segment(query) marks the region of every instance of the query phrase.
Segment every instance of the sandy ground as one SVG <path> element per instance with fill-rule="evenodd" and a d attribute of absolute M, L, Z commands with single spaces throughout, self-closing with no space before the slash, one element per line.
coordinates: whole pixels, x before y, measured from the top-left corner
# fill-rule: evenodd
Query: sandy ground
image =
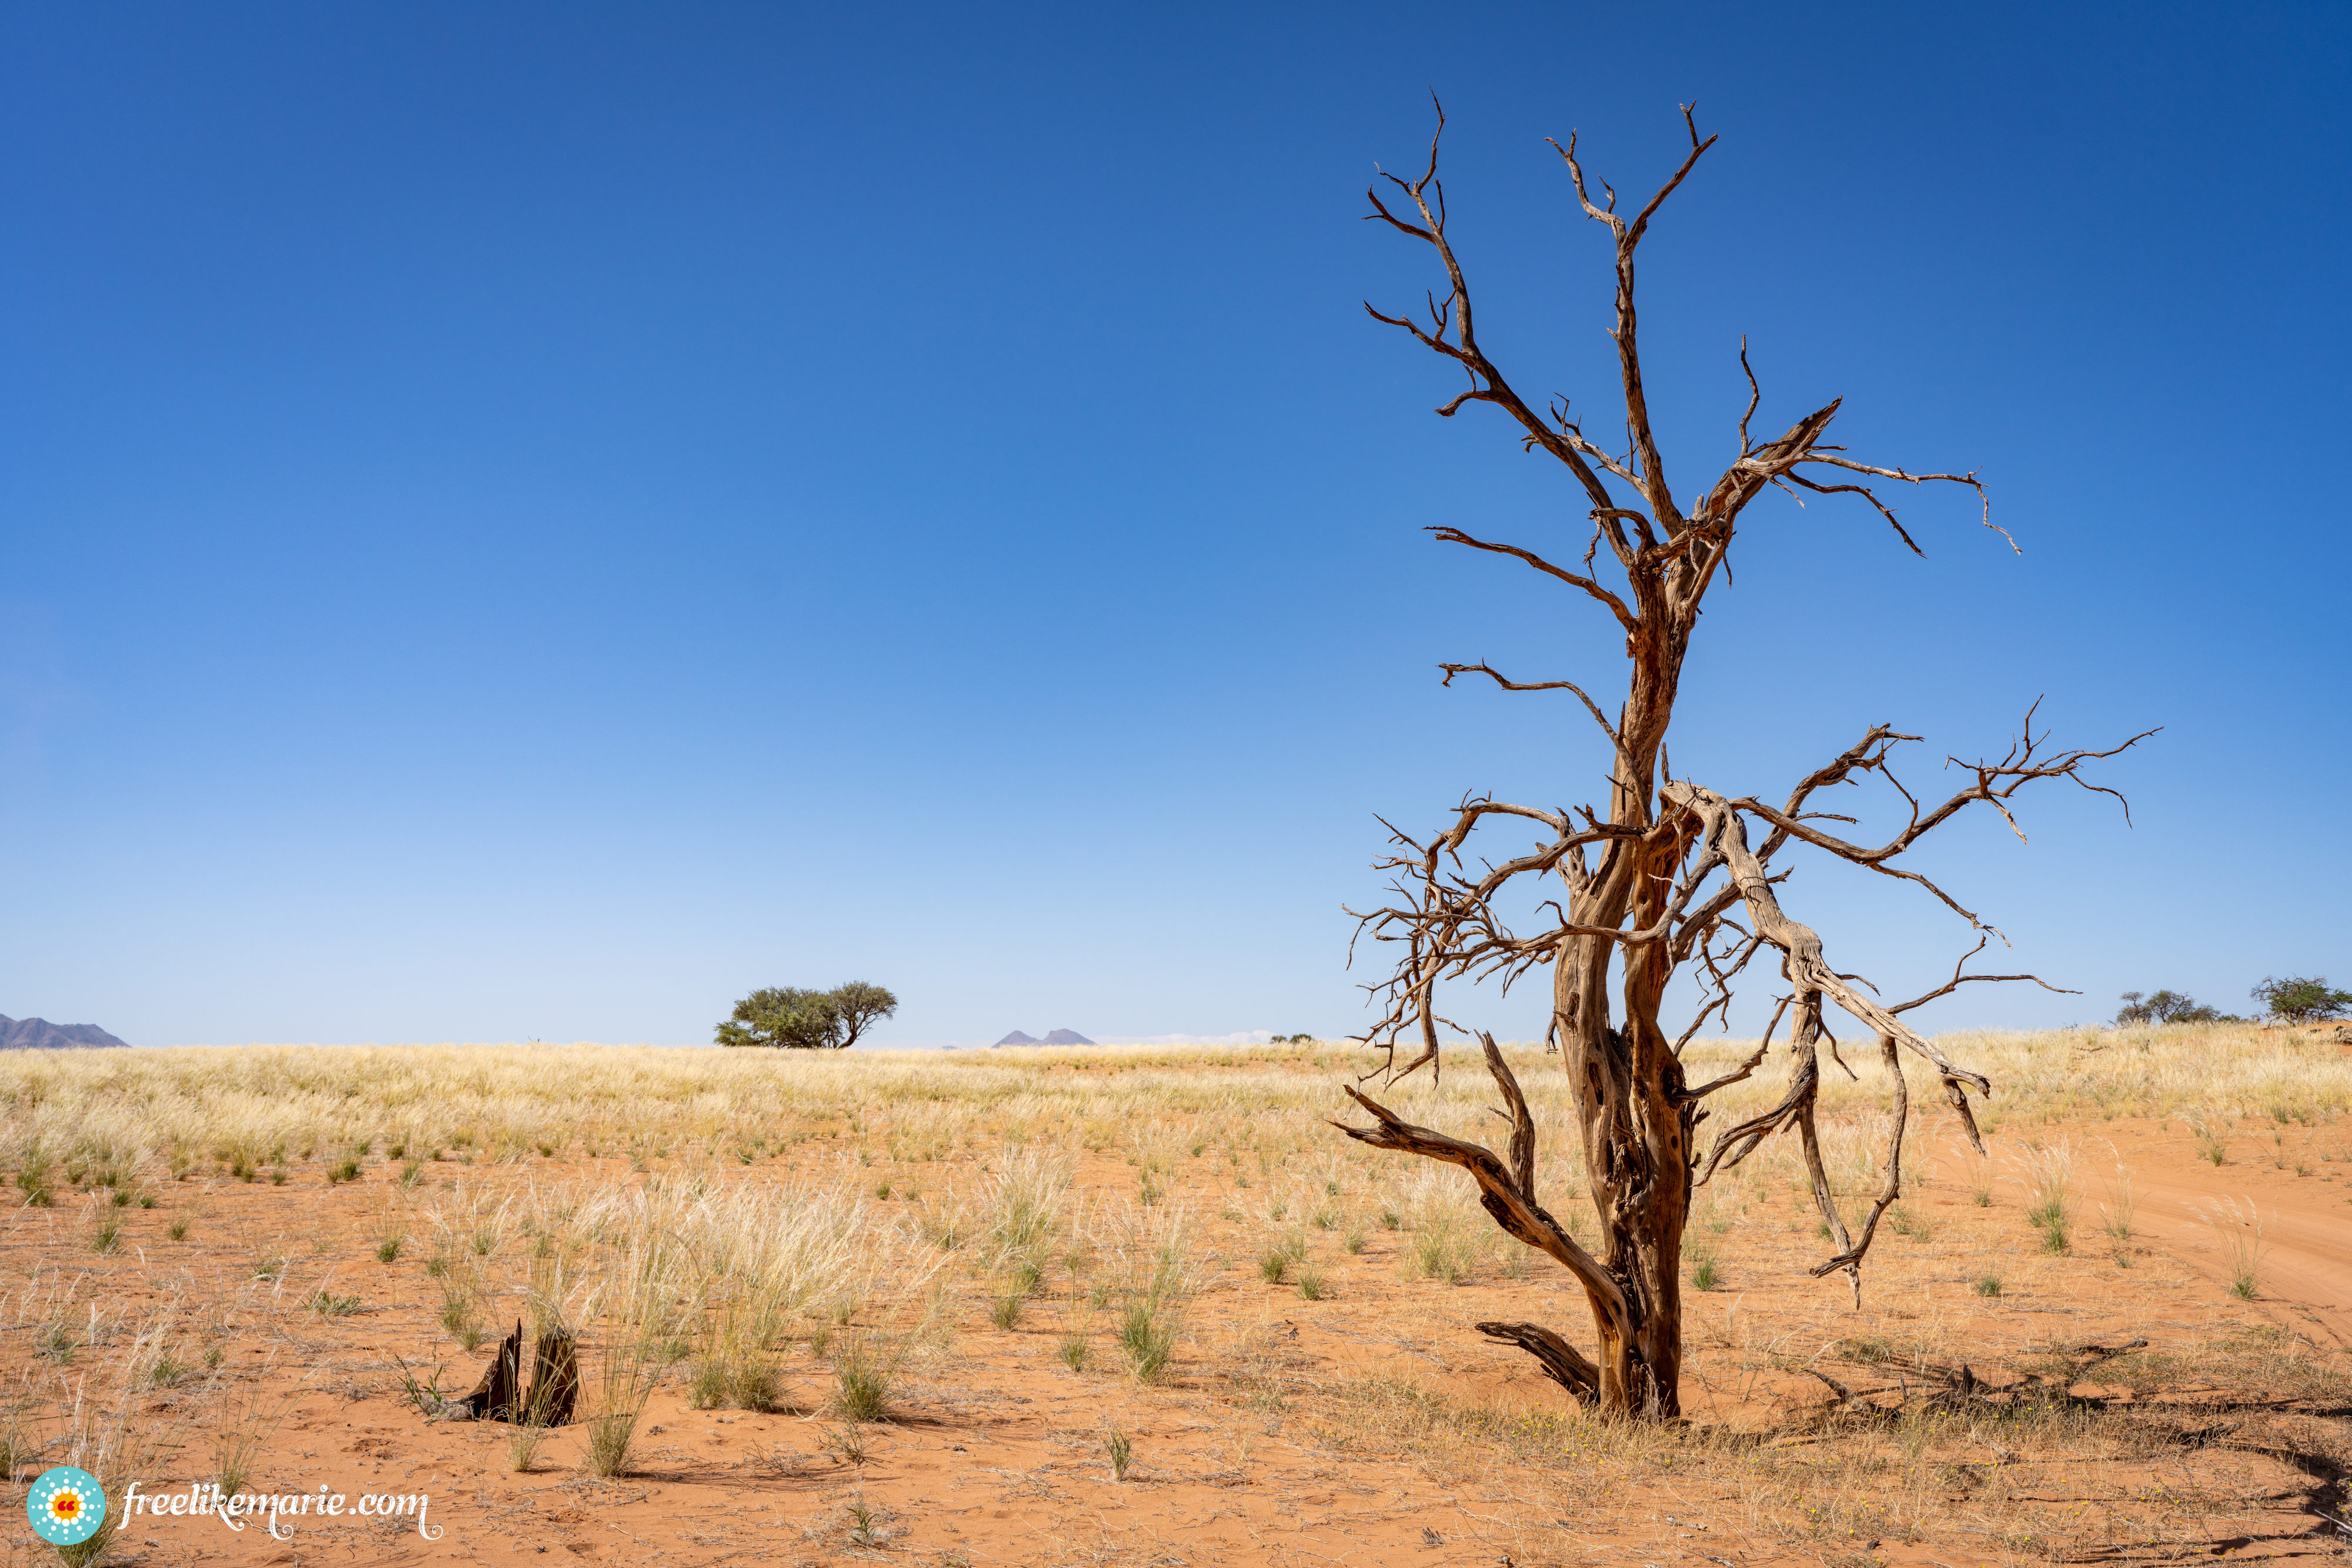
<path fill-rule="evenodd" d="M 404 1522 L 307 1518 L 282 1542 L 192 1518 L 133 1521 L 112 1560 L 134 1563 L 731 1563 L 1484 1564 L 1538 1563 L 1938 1564 L 2237 1556 L 2341 1562 L 2347 1535 L 2313 1512 L 2342 1502 L 2285 1454 L 2206 1446 L 2081 1464 L 1989 1444 L 1939 1469 L 1839 1462 L 1833 1437 L 1776 1446 L 1771 1466 L 1610 1444 L 1522 1357 L 1472 1333 L 1477 1319 L 1536 1319 L 1590 1343 L 1584 1311 L 1559 1274 L 1530 1253 L 1515 1271 L 1491 1260 L 1459 1287 L 1407 1276 L 1408 1233 L 1373 1227 L 1360 1257 L 1314 1233 L 1328 1300 L 1257 1277 L 1260 1223 L 1233 1219 L 1231 1170 L 1202 1160 L 1178 1171 L 1167 1200 L 1193 1206 L 1202 1249 L 1223 1260 L 1189 1306 L 1171 1375 L 1149 1386 L 1124 1372 L 1107 1322 L 1046 1293 L 1008 1331 L 989 1322 L 985 1282 L 959 1281 L 939 1347 L 908 1364 L 890 1421 L 851 1429 L 864 1462 L 846 1459 L 825 1363 L 803 1349 L 786 1357 L 786 1413 L 689 1409 L 676 1374 L 653 1396 L 630 1474 L 599 1480 L 581 1469 L 582 1429 L 551 1432 L 528 1474 L 512 1470 L 504 1427 L 428 1421 L 402 1398 L 397 1365 L 447 1362 L 444 1387 L 461 1392 L 481 1367 L 442 1331 L 421 1245 L 381 1264 L 374 1228 L 398 1167 L 330 1187 L 321 1168 L 297 1166 L 289 1183 L 166 1182 L 154 1208 L 126 1208 L 121 1249 L 94 1255 L 81 1194 L 16 1214 L 4 1243 L 12 1281 L 41 1265 L 87 1276 L 77 1301 L 133 1310 L 175 1285 L 194 1301 L 251 1282 L 257 1259 L 285 1257 L 280 1303 L 325 1289 L 361 1298 L 348 1317 L 284 1310 L 271 1333 L 235 1343 L 277 1422 L 253 1467 L 263 1490 L 429 1494 L 433 1542 Z M 1789 1433 L 1832 1397 L 1806 1362 L 1854 1386 L 1895 1386 L 1900 1372 L 1845 1354 L 1857 1342 L 1920 1348 L 1997 1376 L 2053 1347 L 2141 1339 L 2192 1360 L 2234 1343 L 2241 1368 L 2306 1342 L 2326 1357 L 2352 1347 L 2352 1173 L 2339 1132 L 2247 1121 L 2217 1166 L 2182 1124 L 2115 1121 L 2061 1130 L 2075 1154 L 2074 1250 L 2053 1256 L 2029 1224 L 2017 1151 L 2036 1130 L 2008 1128 L 1982 1163 L 1934 1134 L 1907 1204 L 1916 1233 L 1883 1235 L 1857 1311 L 1843 1281 L 1810 1280 L 1813 1218 L 1796 1192 L 1765 1193 L 1719 1232 L 1692 1231 L 1719 1257 L 1721 1288 L 1688 1294 L 1692 1415 L 1701 1423 Z M 501 1166 L 429 1166 L 417 1201 L 456 1179 L 496 1185 L 591 1174 L 574 1158 Z M 199 1430 L 150 1490 L 211 1474 L 213 1433 Z M 2352 1392 L 2305 1377 L 2297 1407 L 2342 1427 Z M 1133 1194 L 1136 1171 L 1099 1155 L 1081 1166 L 1080 1189 Z M 761 1169 L 842 1169 L 844 1146 L 821 1140 Z M 2099 1230 L 2120 1169 L 2133 1190 L 2129 1240 Z M 882 1159 L 861 1180 L 951 1181 L 952 1160 L 898 1170 Z M 1093 1364 L 1073 1373 L 1055 1354 L 1073 1325 L 1091 1331 Z M 2258 1244 L 2253 1299 L 2231 1292 L 2238 1253 Z M 1132 1469 L 1118 1482 L 1107 1457 L 1113 1428 L 1131 1442 Z M 11 1507 L 12 1561 L 45 1561 Z"/>

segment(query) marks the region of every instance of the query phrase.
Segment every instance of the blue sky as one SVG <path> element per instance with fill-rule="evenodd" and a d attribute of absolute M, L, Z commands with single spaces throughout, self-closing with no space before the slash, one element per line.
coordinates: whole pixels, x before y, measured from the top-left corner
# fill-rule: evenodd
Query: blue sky
<path fill-rule="evenodd" d="M 1744 331 L 1773 423 L 1843 393 L 1839 431 L 1860 456 L 1982 473 L 2022 558 L 1980 529 L 1965 496 L 1910 497 L 1916 559 L 1861 507 L 1759 503 L 1698 634 L 1671 754 L 1678 773 L 1770 795 L 1883 719 L 1926 737 L 1911 777 L 2006 744 L 2034 698 L 2062 743 L 2165 732 L 2101 772 L 2135 810 L 2057 790 L 2022 802 L 2030 848 L 1993 821 L 1960 824 L 1918 858 L 2077 998 L 1977 987 L 1921 1017 L 1932 1028 L 2074 1021 L 2161 984 L 2233 1008 L 2266 972 L 2352 973 L 2347 804 L 2346 256 L 2352 14 L 2340 7 L 800 7 L 711 6 L 8 6 L 0 29 L 0 1013 L 100 1023 L 137 1043 L 546 1039 L 696 1042 L 752 986 L 879 980 L 905 1000 L 886 1041 L 1349 1030 L 1363 1021 L 1341 906 L 1375 896 L 1376 814 L 1431 825 L 1467 789 L 1559 805 L 1594 797 L 1604 765 L 1581 716 L 1550 699 L 1437 686 L 1441 659 L 1617 687 L 1620 656 L 1596 617 L 1508 563 L 1429 542 L 1439 523 L 1545 544 L 1569 538 L 1583 505 L 1487 411 L 1432 418 L 1456 382 L 1360 308 L 1411 303 L 1433 277 L 1420 248 L 1358 221 L 1372 164 L 1412 165 L 1444 96 L 1448 193 L 1490 346 L 1524 389 L 1612 409 L 1604 236 L 1577 215 L 1548 137 L 1580 130 L 1591 170 L 1644 193 L 1679 156 L 1681 101 L 1723 139 L 1656 225 L 1641 271 L 1653 407 L 1685 489 L 1732 456 Z M 1906 996 L 1937 982 L 1966 943 L 1950 916 L 1845 869 L 1807 862 L 1783 894 L 1846 967 Z M 1509 1035 L 1539 1030 L 1538 998 L 1465 996 L 1447 1010 Z"/>

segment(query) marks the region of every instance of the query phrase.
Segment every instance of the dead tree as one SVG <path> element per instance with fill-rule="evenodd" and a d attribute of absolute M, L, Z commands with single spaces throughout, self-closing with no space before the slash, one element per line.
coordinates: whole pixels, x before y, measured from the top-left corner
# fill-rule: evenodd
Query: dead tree
<path fill-rule="evenodd" d="M 1525 449 L 1547 454 L 1568 471 L 1591 525 L 1580 559 L 1436 527 L 1438 540 L 1515 559 L 1612 617 L 1623 633 L 1628 684 L 1614 717 L 1570 680 L 1515 681 L 1486 664 L 1440 665 L 1446 680 L 1475 674 L 1511 692 L 1569 693 L 1610 744 L 1607 809 L 1550 810 L 1467 796 L 1435 831 L 1418 837 L 1391 827 L 1393 903 L 1359 915 L 1360 933 L 1402 947 L 1391 973 L 1370 989 L 1383 1014 L 1363 1039 L 1386 1055 L 1370 1078 L 1439 1070 L 1440 986 L 1550 972 L 1555 1036 L 1569 1082 L 1601 1243 L 1589 1251 L 1538 1200 L 1535 1126 L 1511 1068 L 1489 1038 L 1484 1053 L 1512 1130 L 1507 1155 L 1412 1124 L 1351 1088 L 1373 1125 L 1342 1129 L 1363 1143 L 1464 1166 L 1499 1227 L 1567 1268 L 1589 1298 L 1598 1344 L 1589 1360 L 1557 1333 L 1532 1324 L 1480 1323 L 1488 1335 L 1527 1349 L 1564 1386 L 1611 1412 L 1678 1415 L 1680 1247 L 1694 1186 L 1736 1166 L 1774 1133 L 1796 1133 L 1834 1249 L 1811 1273 L 1846 1272 L 1859 1299 L 1860 1268 L 1881 1217 L 1898 1194 L 1908 1102 L 1903 1054 L 1923 1061 L 1968 1135 L 1981 1147 L 1968 1100 L 1991 1085 L 1901 1020 L 1903 1013 L 1971 981 L 2038 978 L 1967 973 L 1967 963 L 1998 931 L 1899 859 L 1926 834 L 1980 801 L 2017 827 L 2008 802 L 2028 782 L 2063 779 L 2113 796 L 2082 776 L 2083 765 L 2129 747 L 2051 752 L 2029 709 L 2022 735 L 2000 758 L 1959 765 L 1970 782 L 1931 809 L 1906 791 L 1888 766 L 1895 747 L 1916 738 L 1883 725 L 1799 782 L 1778 807 L 1666 773 L 1666 741 L 1682 667 L 1706 593 L 1722 572 L 1744 509 L 1765 491 L 1860 497 L 1916 553 L 1924 553 L 1878 492 L 1886 485 L 1948 485 L 1973 491 L 1984 526 L 2002 537 L 1974 473 L 1922 473 L 1862 462 L 1826 440 L 1839 402 L 1805 413 L 1777 436 L 1750 437 L 1761 391 L 1740 345 L 1750 399 L 1738 423 L 1738 455 L 1687 509 L 1678 501 L 1651 427 L 1636 329 L 1634 258 L 1655 214 L 1711 147 L 1685 107 L 1689 152 L 1636 215 L 1620 214 L 1612 189 L 1594 204 L 1574 141 L 1557 150 L 1581 210 L 1612 236 L 1615 283 L 1613 328 L 1627 440 L 1621 453 L 1590 440 L 1564 397 L 1537 412 L 1482 350 L 1436 172 L 1442 108 L 1425 172 L 1373 185 L 1369 216 L 1433 249 L 1450 289 L 1420 318 L 1367 312 L 1461 368 L 1468 386 L 1435 412 L 1488 403 L 1508 415 Z M 1941 988 L 1890 1007 L 1863 977 L 1836 971 L 1816 934 L 1780 908 L 1775 857 L 1798 845 L 1922 888 L 1972 927 L 1978 942 Z M 1877 1194 L 1856 1230 L 1843 1217 L 1819 1156 L 1814 1108 L 1831 1005 L 1874 1035 L 1894 1112 Z M 1727 1019 L 1734 978 L 1768 950 L 1789 985 L 1759 1050 L 1736 1071 L 1695 1087 L 1686 1084 L 1679 1053 L 1712 1013 Z M 1816 792 L 1875 774 L 1908 802 L 1908 824 L 1884 846 L 1852 842 L 1820 824 L 1855 820 L 1811 809 Z M 1788 1092 L 1769 1111 L 1695 1142 L 1707 1097 L 1755 1072 L 1785 1018 L 1790 1066 Z M 1546 836 L 1526 853 L 1466 863 L 1465 847 L 1483 827 L 1535 824 Z M 1659 1022 L 1667 982 L 1685 965 L 1696 965 L 1706 1005 L 1677 1037 Z M 1506 896 L 1547 911 L 1547 928 L 1520 936 L 1506 921 Z M 1615 572 L 1593 568 L 1604 548 Z"/>

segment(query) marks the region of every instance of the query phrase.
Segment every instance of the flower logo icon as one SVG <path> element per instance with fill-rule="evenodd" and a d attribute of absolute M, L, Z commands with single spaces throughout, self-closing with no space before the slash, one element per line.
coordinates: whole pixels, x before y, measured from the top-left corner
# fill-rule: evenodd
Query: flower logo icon
<path fill-rule="evenodd" d="M 76 1467 L 59 1466 L 44 1472 L 31 1487 L 26 1506 L 35 1532 L 45 1541 L 57 1545 L 75 1545 L 91 1539 L 104 1523 L 107 1504 L 101 1486 L 94 1476 Z"/>

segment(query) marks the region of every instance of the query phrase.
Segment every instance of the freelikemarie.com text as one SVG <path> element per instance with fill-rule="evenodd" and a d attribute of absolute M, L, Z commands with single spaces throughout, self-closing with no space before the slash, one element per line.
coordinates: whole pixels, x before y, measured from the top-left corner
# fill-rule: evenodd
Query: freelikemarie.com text
<path fill-rule="evenodd" d="M 299 1518 L 357 1517 L 395 1519 L 414 1518 L 419 1535 L 428 1541 L 440 1539 L 444 1528 L 425 1523 L 430 1503 L 429 1494 L 361 1494 L 355 1500 L 321 1484 L 316 1492 L 277 1494 L 244 1492 L 224 1498 L 216 1483 L 193 1482 L 184 1490 L 142 1493 L 139 1481 L 129 1482 L 123 1500 L 124 1521 L 140 1516 L 210 1518 L 230 1531 L 241 1531 L 256 1521 L 262 1522 L 273 1539 L 286 1539 L 292 1531 L 279 1528 Z"/>

